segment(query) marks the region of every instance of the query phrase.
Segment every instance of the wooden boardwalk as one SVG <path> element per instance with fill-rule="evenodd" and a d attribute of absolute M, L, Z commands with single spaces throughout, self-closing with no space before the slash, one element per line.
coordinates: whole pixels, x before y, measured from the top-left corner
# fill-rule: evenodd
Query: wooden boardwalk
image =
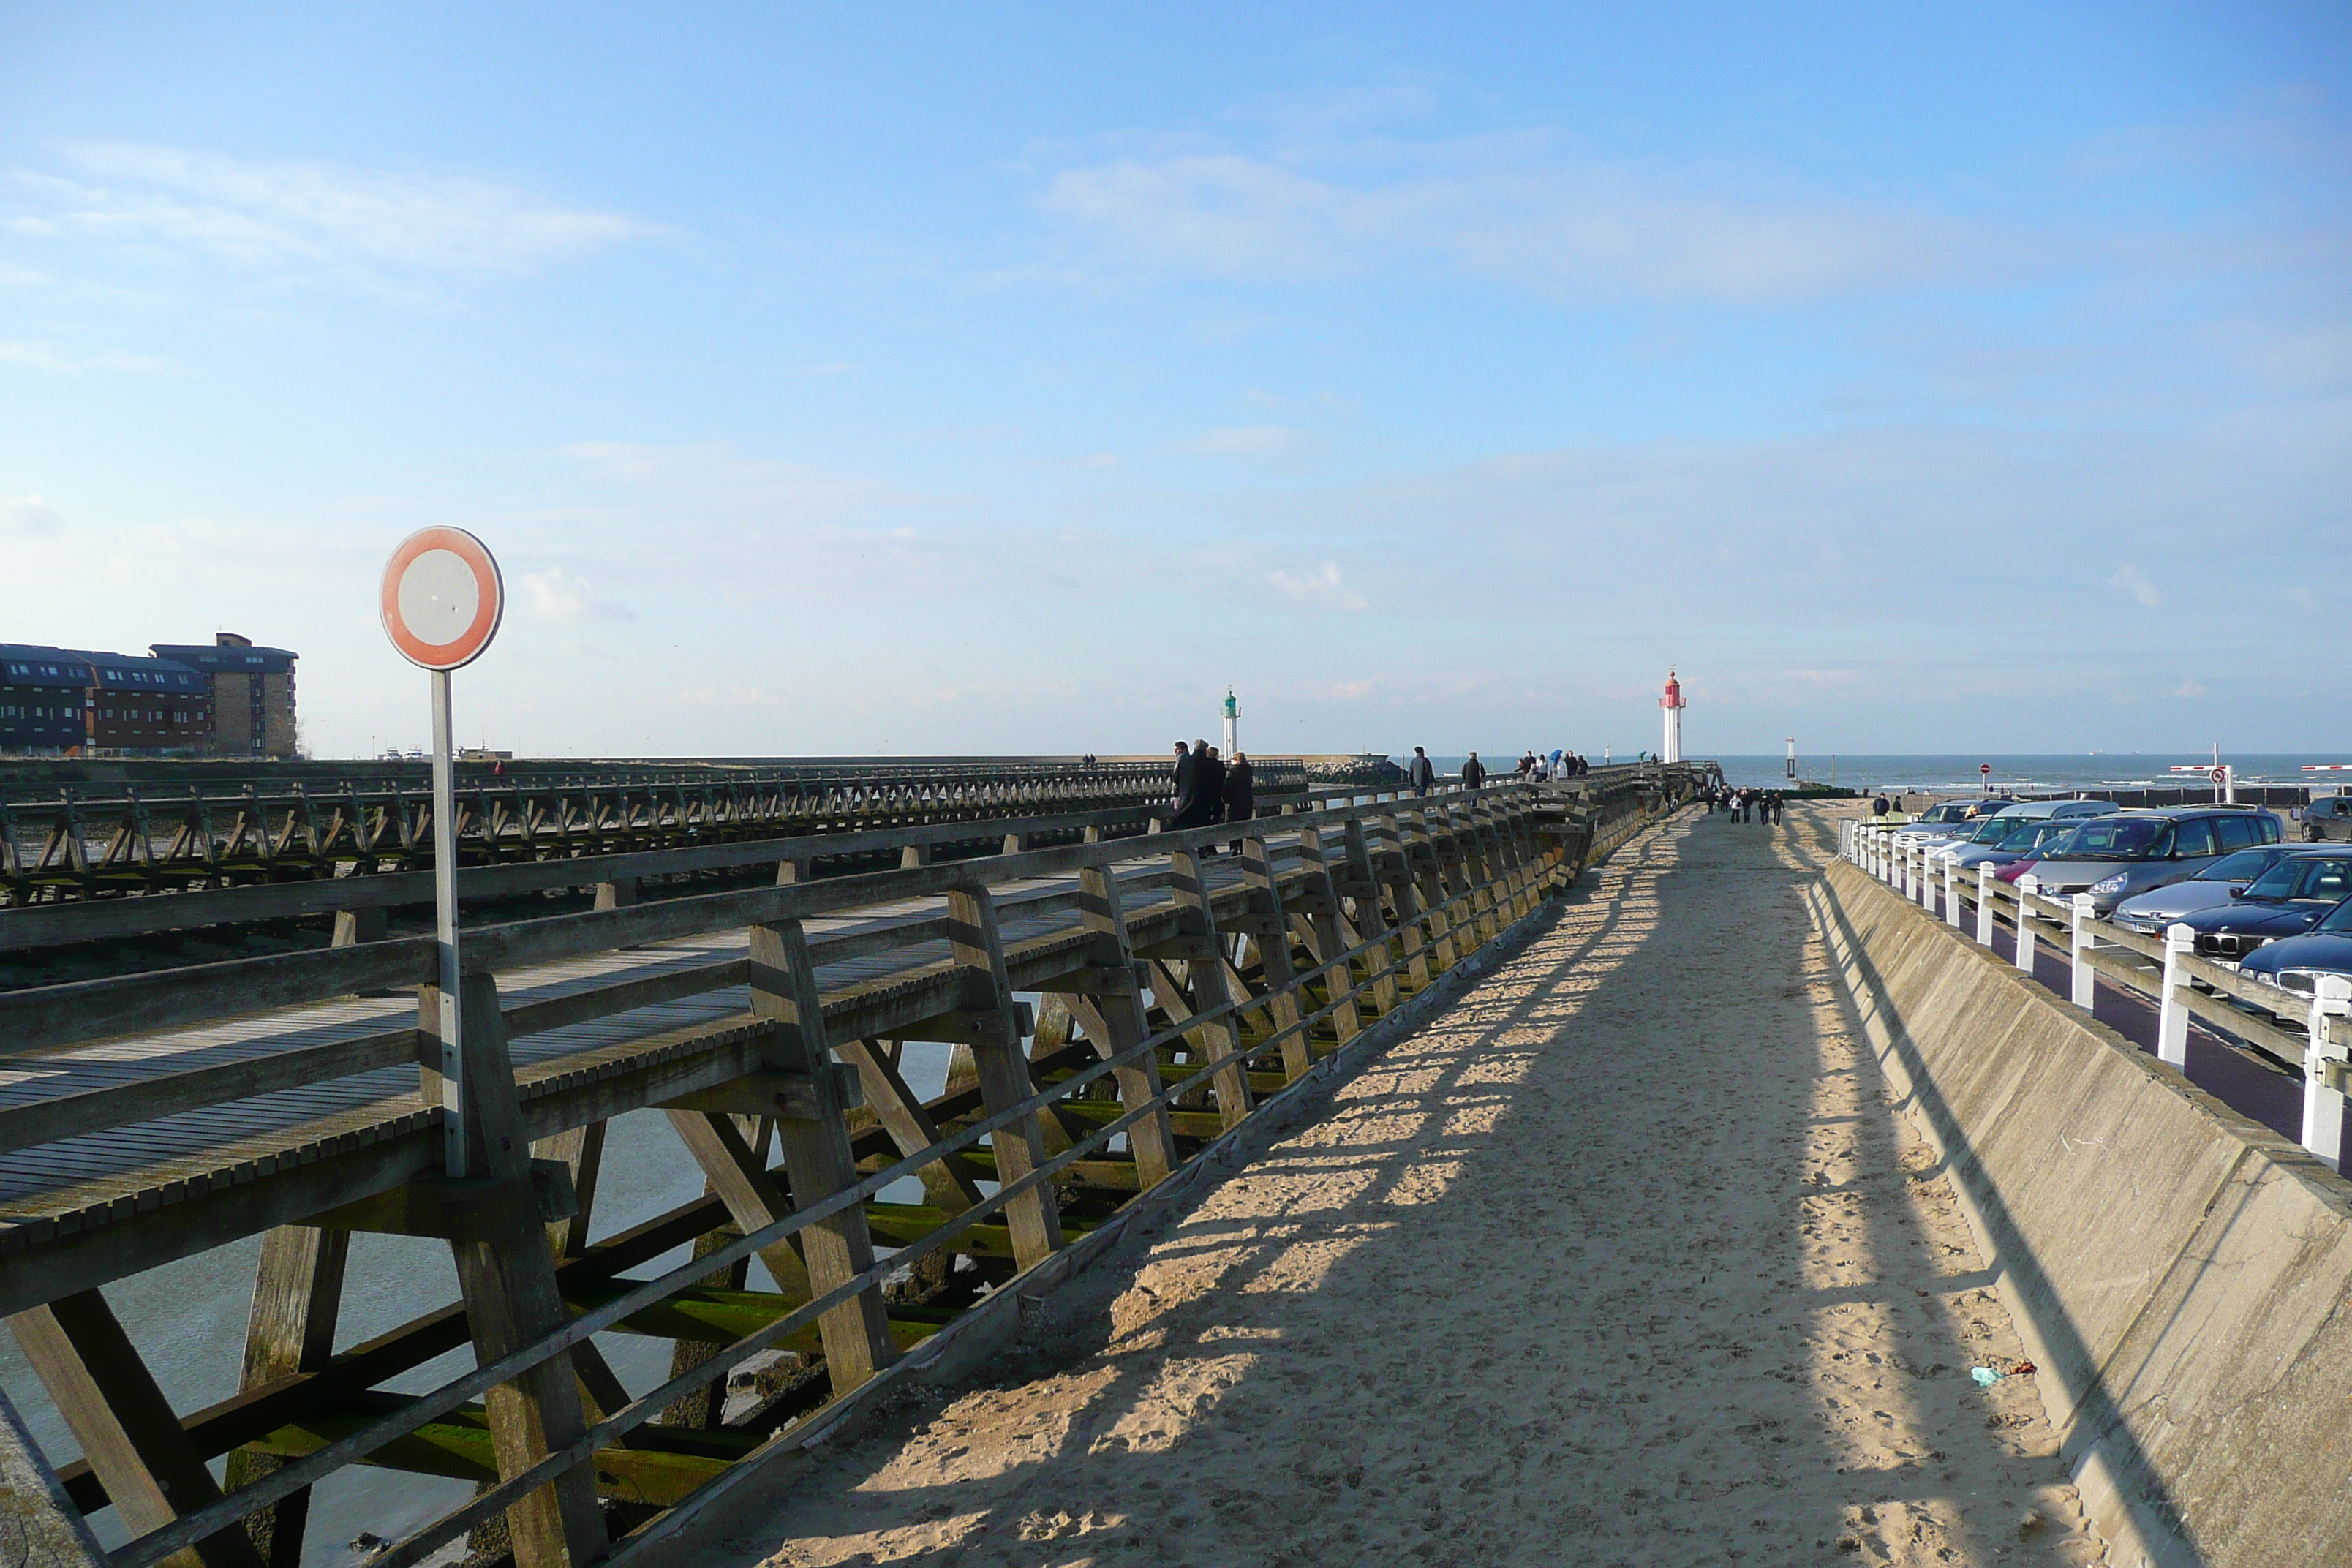
<path fill-rule="evenodd" d="M 1538 908 L 1546 890 L 1691 792 L 1703 771 L 1647 769 L 1585 788 L 1357 795 L 1248 823 L 1100 842 L 1096 820 L 1013 822 L 1002 855 L 926 865 L 939 826 L 858 836 L 901 869 L 806 880 L 810 839 L 724 847 L 738 863 L 773 863 L 774 884 L 467 929 L 464 987 L 465 1164 L 454 1174 L 432 944 L 407 937 L 0 994 L 0 1309 L 88 1458 L 58 1472 L 69 1517 L 112 1507 L 134 1537 L 112 1563 L 294 1568 L 311 1484 L 356 1461 L 472 1479 L 484 1489 L 384 1552 L 382 1568 L 418 1562 L 460 1536 L 507 1541 L 522 1568 L 640 1556 L 752 1473 L 799 1418 L 883 1384 L 908 1347 L 981 1323 L 1006 1288 L 1049 1269 L 1318 1063 Z M 199 1411 L 173 1412 L 99 1291 L 108 1281 L 257 1234 L 264 1238 L 239 1393 Z M 456 1260 L 459 1301 L 355 1346 L 335 1342 L 350 1236 L 369 1231 L 445 1238 Z M 660 1108 L 708 1183 L 706 1197 L 591 1241 L 605 1124 L 639 1108 Z M 601 1331 L 672 1340 L 671 1377 L 655 1388 L 625 1387 L 594 1346 Z M 946 1092 L 919 1100 L 898 1070 L 907 1041 L 956 1047 Z M 386 1386 L 470 1339 L 478 1370 L 415 1395 Z M 623 858 L 629 877 L 673 873 L 711 852 Z M 725 1395 L 731 1370 L 768 1378 L 748 1408 Z M 696 1261 L 647 1279 L 649 1266 L 691 1243 Z M 755 1254 L 777 1289 L 746 1289 Z M 914 1176 L 920 1204 L 882 1196 Z M 1079 840 L 1035 849 L 1029 829 Z"/>

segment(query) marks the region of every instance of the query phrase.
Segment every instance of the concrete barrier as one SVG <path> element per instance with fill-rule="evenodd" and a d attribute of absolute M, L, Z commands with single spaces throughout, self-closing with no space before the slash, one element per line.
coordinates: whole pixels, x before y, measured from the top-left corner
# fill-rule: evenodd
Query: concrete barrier
<path fill-rule="evenodd" d="M 2352 1563 L 2352 1186 L 2293 1143 L 2240 1115 L 1851 864 L 1836 860 L 1808 892 L 1813 913 L 1890 1083 L 1941 1154 L 2040 1374 L 2038 1382 L 2086 1510 L 2109 1542 L 2115 1568 L 2264 1568 Z"/>

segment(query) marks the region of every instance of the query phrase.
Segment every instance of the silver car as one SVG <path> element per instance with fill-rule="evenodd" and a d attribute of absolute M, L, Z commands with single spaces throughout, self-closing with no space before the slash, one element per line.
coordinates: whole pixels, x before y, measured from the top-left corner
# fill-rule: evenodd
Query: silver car
<path fill-rule="evenodd" d="M 2031 872 L 2043 893 L 2058 897 L 2088 891 L 2097 913 L 2105 917 L 2124 900 L 2154 889 L 2186 880 L 2231 850 L 2281 842 L 2284 826 L 2275 815 L 2250 807 L 2208 806 L 2126 810 L 2083 821 L 2051 851 L 2053 858 L 2032 865 Z"/>
<path fill-rule="evenodd" d="M 2128 898 L 2117 905 L 2111 917 L 2116 923 L 2144 933 L 2160 935 L 2168 925 L 2199 910 L 2225 905 L 2284 856 L 2307 852 L 2282 843 L 2235 851 L 2210 864 L 2189 879 Z"/>
<path fill-rule="evenodd" d="M 1896 838 L 1906 840 L 1958 838 L 1971 835 L 1985 817 L 2005 808 L 2011 804 L 2003 796 L 1985 799 L 1958 799 L 1937 803 L 1894 831 Z"/>

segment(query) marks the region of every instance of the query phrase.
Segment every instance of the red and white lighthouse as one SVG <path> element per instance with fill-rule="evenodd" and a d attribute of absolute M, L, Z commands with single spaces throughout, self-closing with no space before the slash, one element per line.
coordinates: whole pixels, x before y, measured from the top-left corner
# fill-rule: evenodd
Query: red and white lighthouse
<path fill-rule="evenodd" d="M 1664 714 L 1663 761 L 1670 763 L 1682 762 L 1681 726 L 1681 711 L 1687 704 L 1678 679 L 1671 668 L 1660 702 Z"/>

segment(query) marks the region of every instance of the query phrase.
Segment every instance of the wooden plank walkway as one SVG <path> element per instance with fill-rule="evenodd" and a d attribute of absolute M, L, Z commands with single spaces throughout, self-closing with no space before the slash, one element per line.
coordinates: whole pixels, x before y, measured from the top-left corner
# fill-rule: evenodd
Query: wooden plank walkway
<path fill-rule="evenodd" d="M 173 1187 L 201 1182 L 206 1155 L 222 1174 L 317 1141 L 329 1123 L 341 1137 L 354 1133 L 353 1112 L 372 1116 L 381 1132 L 401 1129 L 418 1114 L 416 1068 L 399 1065 L 0 1153 L 0 1224 L 23 1225 L 127 1204 L 134 1211 L 154 1207 Z M 307 1047 L 354 1040 L 415 1026 L 416 1004 L 407 997 L 357 998 L 84 1046 L 0 1067 L 0 1110 Z M 594 1051 L 607 1071 L 628 1067 L 627 1046 L 713 1025 L 747 1011 L 748 991 L 739 984 L 518 1037 L 509 1046 L 519 1076 L 526 1085 L 561 1069 L 566 1060 Z M 740 930 L 530 967 L 499 977 L 509 1009 L 742 957 L 748 938 Z M 940 937 L 828 963 L 824 947 L 939 918 L 944 899 L 922 899 L 806 922 L 828 1002 L 948 962 L 950 944 Z M 1073 911 L 1023 914 L 1023 901 L 1070 894 L 1078 879 L 1067 875 L 1025 879 L 999 889 L 1008 946 L 1078 929 Z M 1165 883 L 1163 862 L 1136 861 L 1119 867 L 1120 884 L 1139 896 Z M 1202 868 L 1214 893 L 1238 887 L 1239 868 L 1226 858 Z M 1129 919 L 1150 918 L 1150 907 L 1139 897 Z"/>

